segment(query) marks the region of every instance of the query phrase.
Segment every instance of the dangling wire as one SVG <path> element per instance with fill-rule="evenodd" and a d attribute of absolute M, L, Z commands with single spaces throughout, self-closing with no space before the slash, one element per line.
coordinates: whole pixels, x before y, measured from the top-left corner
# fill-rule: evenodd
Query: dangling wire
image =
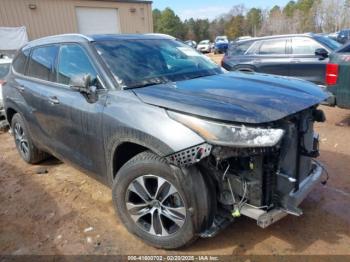
<path fill-rule="evenodd" d="M 236 201 L 234 195 L 230 181 L 230 180 L 227 176 L 227 179 L 228 183 L 232 198 L 233 202 L 233 205 L 235 205 Z M 230 167 L 230 165 L 229 163 L 223 175 L 223 180 L 224 180 Z"/>

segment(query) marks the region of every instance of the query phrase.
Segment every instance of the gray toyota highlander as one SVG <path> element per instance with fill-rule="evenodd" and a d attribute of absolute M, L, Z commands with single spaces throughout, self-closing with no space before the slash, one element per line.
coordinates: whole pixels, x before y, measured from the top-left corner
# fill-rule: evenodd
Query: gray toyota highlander
<path fill-rule="evenodd" d="M 38 163 L 51 155 L 75 166 L 111 187 L 114 206 L 120 219 L 129 231 L 155 247 L 170 249 L 178 248 L 190 243 L 198 237 L 211 237 L 240 216 L 247 216 L 256 220 L 258 226 L 265 228 L 288 214 L 299 216 L 303 212 L 298 206 L 317 184 L 326 180 L 323 176 L 323 166 L 315 159 L 319 154 L 318 137 L 313 128 L 314 122 L 325 122 L 324 113 L 316 107 L 328 97 L 319 87 L 306 81 L 254 73 L 227 72 L 206 57 L 179 41 L 164 35 L 110 35 L 88 36 L 74 34 L 48 37 L 30 42 L 20 50 L 15 59 L 2 90 L 6 115 L 12 129 L 16 146 L 21 157 L 30 164 Z"/>

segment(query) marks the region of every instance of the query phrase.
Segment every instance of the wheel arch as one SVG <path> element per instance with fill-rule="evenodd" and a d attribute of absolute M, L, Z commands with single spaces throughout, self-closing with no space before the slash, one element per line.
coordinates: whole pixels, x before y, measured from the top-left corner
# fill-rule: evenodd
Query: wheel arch
<path fill-rule="evenodd" d="M 7 121 L 8 121 L 10 125 L 11 127 L 11 122 L 13 117 L 16 113 L 20 113 L 20 112 L 15 106 L 11 105 L 10 106 L 6 108 L 5 112 Z"/>
<path fill-rule="evenodd" d="M 139 131 L 135 130 L 124 130 L 120 132 L 116 132 L 117 135 L 112 136 L 108 141 L 105 147 L 106 148 L 106 152 L 108 180 L 109 185 L 112 185 L 116 174 L 123 165 L 135 156 L 140 153 L 146 151 L 150 151 L 161 157 L 171 154 L 173 151 L 170 147 L 163 142 L 154 137 Z"/>
<path fill-rule="evenodd" d="M 251 65 L 238 65 L 234 67 L 234 71 L 245 72 L 257 72 L 257 68 L 255 66 Z"/>

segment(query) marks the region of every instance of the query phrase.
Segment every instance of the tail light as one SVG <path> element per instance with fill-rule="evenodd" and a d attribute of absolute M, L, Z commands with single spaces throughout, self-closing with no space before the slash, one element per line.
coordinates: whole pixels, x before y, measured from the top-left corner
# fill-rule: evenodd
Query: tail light
<path fill-rule="evenodd" d="M 339 70 L 339 65 L 337 64 L 327 64 L 326 69 L 326 81 L 325 81 L 327 85 L 331 86 L 332 85 L 336 85 L 338 80 Z"/>

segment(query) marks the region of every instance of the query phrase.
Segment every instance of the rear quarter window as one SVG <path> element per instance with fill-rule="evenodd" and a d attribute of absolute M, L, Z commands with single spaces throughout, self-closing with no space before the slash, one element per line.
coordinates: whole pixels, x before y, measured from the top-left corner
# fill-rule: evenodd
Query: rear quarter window
<path fill-rule="evenodd" d="M 13 67 L 14 71 L 20 74 L 24 74 L 27 62 L 28 57 L 30 52 L 30 49 L 20 50 L 17 56 L 13 62 Z"/>

